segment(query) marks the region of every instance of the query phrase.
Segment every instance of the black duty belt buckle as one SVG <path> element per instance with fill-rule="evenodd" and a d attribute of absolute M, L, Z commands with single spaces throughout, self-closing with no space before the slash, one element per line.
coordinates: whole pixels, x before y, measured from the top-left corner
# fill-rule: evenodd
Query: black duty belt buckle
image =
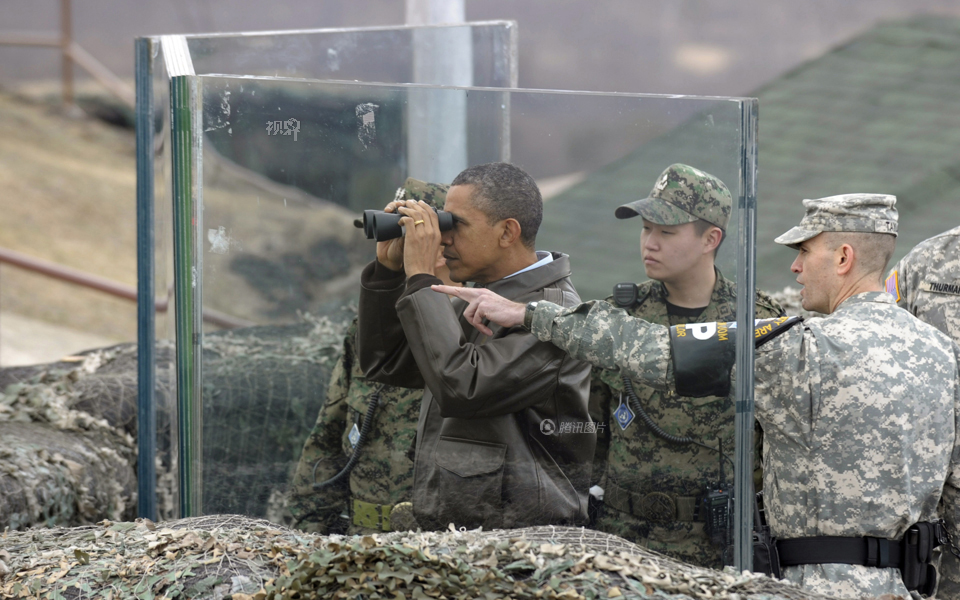
<path fill-rule="evenodd" d="M 865 538 L 866 548 L 866 557 L 865 566 L 881 568 L 900 567 L 890 563 L 890 541 L 886 539 L 870 537 Z"/>

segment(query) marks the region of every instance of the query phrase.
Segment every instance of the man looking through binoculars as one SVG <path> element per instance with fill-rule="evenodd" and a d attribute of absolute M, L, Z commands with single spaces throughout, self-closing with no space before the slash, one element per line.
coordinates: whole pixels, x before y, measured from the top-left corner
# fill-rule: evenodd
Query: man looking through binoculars
<path fill-rule="evenodd" d="M 439 282 L 433 270 L 441 246 L 452 281 L 476 283 L 519 301 L 549 300 L 566 307 L 580 302 L 570 278 L 569 258 L 564 254 L 535 251 L 535 241 L 542 214 L 542 198 L 534 180 L 522 170 L 505 162 L 469 167 L 454 179 L 443 208 L 453 216 L 453 228 L 441 233 L 436 212 L 422 201 L 390 202 L 384 211 L 401 213 L 404 237 L 378 242 L 377 260 L 366 267 L 361 277 L 358 347 L 361 365 L 368 379 L 394 385 L 426 388 L 418 427 L 413 502 L 417 522 L 425 529 L 442 529 L 451 523 L 463 527 L 506 528 L 545 524 L 579 524 L 586 521 L 587 493 L 596 433 L 560 434 L 559 423 L 588 422 L 589 366 L 517 328 L 495 328 L 487 335 L 480 334 L 461 317 L 466 303 L 449 301 L 429 287 Z"/>

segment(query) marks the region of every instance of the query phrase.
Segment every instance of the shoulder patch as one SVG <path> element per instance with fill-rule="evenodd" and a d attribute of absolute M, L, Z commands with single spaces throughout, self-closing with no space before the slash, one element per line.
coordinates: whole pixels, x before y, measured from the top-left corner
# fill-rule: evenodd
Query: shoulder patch
<path fill-rule="evenodd" d="M 898 270 L 893 270 L 886 280 L 885 283 L 885 289 L 887 293 L 891 294 L 898 303 L 901 301 L 901 297 L 899 287 Z"/>

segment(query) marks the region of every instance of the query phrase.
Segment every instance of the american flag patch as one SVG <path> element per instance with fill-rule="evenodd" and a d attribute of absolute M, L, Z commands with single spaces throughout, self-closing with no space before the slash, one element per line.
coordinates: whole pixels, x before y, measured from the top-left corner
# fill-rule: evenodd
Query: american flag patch
<path fill-rule="evenodd" d="M 900 303 L 901 299 L 899 288 L 898 273 L 895 269 L 886 280 L 885 283 L 885 290 L 894 297 L 896 302 Z"/>

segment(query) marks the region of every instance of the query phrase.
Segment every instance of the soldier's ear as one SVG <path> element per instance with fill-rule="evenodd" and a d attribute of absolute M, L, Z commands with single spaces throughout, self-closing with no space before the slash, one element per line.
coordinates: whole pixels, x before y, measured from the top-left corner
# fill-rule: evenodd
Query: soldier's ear
<path fill-rule="evenodd" d="M 723 239 L 724 234 L 723 230 L 715 226 L 710 226 L 704 233 L 702 237 L 704 244 L 704 254 L 715 251 L 719 246 Z"/>
<path fill-rule="evenodd" d="M 850 244 L 841 244 L 835 252 L 835 257 L 838 275 L 847 275 L 853 268 L 856 255 L 855 250 Z"/>

